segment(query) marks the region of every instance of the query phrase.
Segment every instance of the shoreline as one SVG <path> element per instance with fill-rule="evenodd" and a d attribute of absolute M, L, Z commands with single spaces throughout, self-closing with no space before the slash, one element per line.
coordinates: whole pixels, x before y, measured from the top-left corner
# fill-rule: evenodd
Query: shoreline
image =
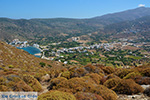
<path fill-rule="evenodd" d="M 33 55 L 37 56 L 41 56 L 43 54 L 41 53 L 37 53 Z"/>

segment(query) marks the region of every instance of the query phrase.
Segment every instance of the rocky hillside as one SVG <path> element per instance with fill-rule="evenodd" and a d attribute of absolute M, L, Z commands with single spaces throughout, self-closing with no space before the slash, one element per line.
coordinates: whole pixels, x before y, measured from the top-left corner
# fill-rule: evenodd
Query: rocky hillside
<path fill-rule="evenodd" d="M 37 58 L 24 51 L 11 46 L 3 42 L 0 42 L 0 91 L 35 91 L 42 92 L 43 90 L 40 81 L 42 76 L 46 75 L 47 74 L 49 75 L 49 79 L 57 76 L 61 71 L 64 68 L 63 65 L 57 62 L 48 61 Z"/>

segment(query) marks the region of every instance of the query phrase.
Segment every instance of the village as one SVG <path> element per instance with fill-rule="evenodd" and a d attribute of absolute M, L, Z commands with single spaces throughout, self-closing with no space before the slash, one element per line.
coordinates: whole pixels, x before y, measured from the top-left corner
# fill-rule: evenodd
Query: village
<path fill-rule="evenodd" d="M 150 52 L 145 51 L 143 47 L 145 45 L 149 45 L 149 44 L 144 42 L 140 43 L 138 43 L 128 42 L 128 39 L 121 39 L 121 41 L 119 42 L 106 43 L 102 43 L 86 46 L 80 46 L 68 48 L 64 48 L 62 47 L 58 49 L 54 48 L 50 48 L 49 46 L 41 46 L 41 49 L 43 49 L 43 53 L 41 57 L 42 59 L 53 60 L 57 61 L 62 62 L 65 64 L 71 64 L 75 63 L 75 64 L 79 63 L 85 65 L 83 64 L 92 63 L 96 63 L 105 64 L 102 62 L 106 62 L 107 59 L 108 64 L 104 63 L 107 65 L 114 66 L 128 66 L 129 63 L 133 63 L 129 65 L 138 64 L 138 66 L 143 58 L 149 61 L 150 56 L 149 53 Z M 56 45 L 61 45 L 60 43 Z M 117 54 L 119 53 L 117 52 L 123 52 L 121 53 Z M 105 54 L 108 53 L 109 55 Z M 127 60 L 128 62 L 128 63 L 126 62 Z M 123 58 L 118 58 L 121 57 Z M 79 57 L 81 58 L 78 58 Z"/>

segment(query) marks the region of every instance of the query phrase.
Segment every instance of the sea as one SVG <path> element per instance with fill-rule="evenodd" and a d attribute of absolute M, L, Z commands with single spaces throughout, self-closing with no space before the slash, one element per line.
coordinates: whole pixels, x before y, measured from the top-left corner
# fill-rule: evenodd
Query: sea
<path fill-rule="evenodd" d="M 17 47 L 18 49 L 22 49 L 35 56 L 35 57 L 39 57 L 41 56 L 37 55 L 34 54 L 41 53 L 40 49 L 37 48 L 32 46 L 27 46 L 29 47 L 25 47 L 21 48 Z"/>

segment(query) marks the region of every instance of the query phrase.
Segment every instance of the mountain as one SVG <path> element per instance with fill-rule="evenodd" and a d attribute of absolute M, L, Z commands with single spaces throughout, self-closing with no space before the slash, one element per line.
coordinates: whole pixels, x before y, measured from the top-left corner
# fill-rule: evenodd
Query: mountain
<path fill-rule="evenodd" d="M 124 21 L 135 20 L 135 19 L 150 15 L 150 8 L 148 7 L 138 7 L 140 8 L 132 9 L 120 12 L 109 14 L 107 14 L 105 15 L 92 18 L 91 20 L 97 23 L 101 23 L 105 25 L 112 24 L 112 23 L 116 23 Z"/>
<path fill-rule="evenodd" d="M 86 24 L 83 20 L 77 19 L 66 19 L 62 18 L 52 19 L 29 19 L 31 20 L 22 19 L 16 20 L 4 18 L 0 18 L 0 25 L 1 29 L 0 34 L 0 39 L 3 40 L 7 41 L 11 40 L 15 38 L 18 38 L 24 40 L 31 40 L 45 38 L 56 39 L 59 37 L 65 37 L 60 33 L 65 34 L 70 34 L 74 35 L 78 34 L 89 33 L 95 30 L 96 30 L 96 28 Z"/>
<path fill-rule="evenodd" d="M 150 38 L 150 33 L 149 35 L 150 29 L 150 16 L 146 16 L 144 17 L 130 21 L 126 21 L 118 23 L 116 23 L 105 26 L 104 31 L 104 32 L 109 34 L 118 33 L 116 34 L 114 35 L 116 36 L 117 34 L 120 38 L 120 36 L 123 37 L 126 35 L 135 36 L 147 38 L 147 39 Z"/>
<path fill-rule="evenodd" d="M 30 40 L 34 42 L 41 43 L 43 42 L 38 40 L 42 40 L 45 42 L 43 43 L 55 42 L 64 41 L 69 38 L 73 36 L 77 36 L 84 35 L 90 33 L 96 32 L 100 30 L 103 30 L 104 27 L 108 25 L 125 21 L 134 20 L 138 18 L 139 18 L 150 15 L 150 8 L 142 7 L 134 9 L 133 9 L 121 12 L 110 14 L 105 15 L 88 19 L 75 19 L 63 18 L 43 19 L 32 19 L 28 20 L 24 19 L 17 19 L 19 20 L 4 18 L 0 18 L 0 40 L 9 42 L 16 38 L 18 38 L 22 40 Z"/>

